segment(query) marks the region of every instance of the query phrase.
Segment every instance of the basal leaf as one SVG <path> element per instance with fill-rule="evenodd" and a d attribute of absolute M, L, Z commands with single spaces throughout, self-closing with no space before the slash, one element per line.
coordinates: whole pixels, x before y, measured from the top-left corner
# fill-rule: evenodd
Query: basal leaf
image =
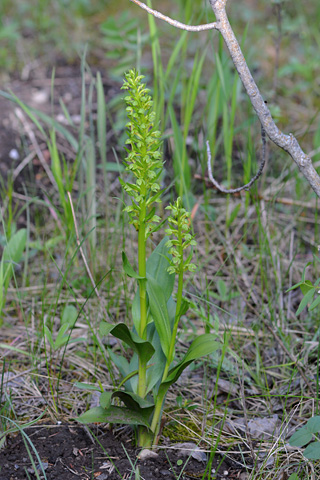
<path fill-rule="evenodd" d="M 150 428 L 149 424 L 142 415 L 127 408 L 123 407 L 110 406 L 108 409 L 105 409 L 101 407 L 94 407 L 78 417 L 77 420 L 81 423 L 86 424 L 99 422 L 100 423 L 113 423 L 117 424 L 138 425 L 142 425 L 148 428 Z"/>
<path fill-rule="evenodd" d="M 116 325 L 103 321 L 101 321 L 99 327 L 99 332 L 101 336 L 105 336 L 109 335 L 111 331 L 115 326 Z"/>
<path fill-rule="evenodd" d="M 101 393 L 99 401 L 101 407 L 105 409 L 108 409 L 111 405 L 112 396 L 112 392 L 104 391 L 105 392 Z"/>
<path fill-rule="evenodd" d="M 154 320 L 155 326 L 160 338 L 161 347 L 166 357 L 168 356 L 169 352 L 171 336 L 172 335 L 169 316 L 167 308 L 167 302 L 163 291 L 161 286 L 156 283 L 153 278 L 149 277 L 147 283 L 147 291 L 149 299 L 149 303 L 152 316 Z"/>
<path fill-rule="evenodd" d="M 112 349 L 109 349 L 108 352 L 113 363 L 118 369 L 124 379 L 126 377 L 131 373 L 129 363 L 125 357 L 121 355 L 116 354 Z"/>
<path fill-rule="evenodd" d="M 20 229 L 14 234 L 8 242 L 3 251 L 3 260 L 7 262 L 13 262 L 18 263 L 21 259 L 24 250 L 26 245 L 27 235 L 27 229 Z"/>
<path fill-rule="evenodd" d="M 75 306 L 73 305 L 67 305 L 62 312 L 61 323 L 62 324 L 68 323 L 70 327 L 74 326 L 78 316 L 78 312 Z"/>
<path fill-rule="evenodd" d="M 313 416 L 313 417 L 309 419 L 305 427 L 308 431 L 312 433 L 316 433 L 320 432 L 320 416 Z"/>
<path fill-rule="evenodd" d="M 120 391 L 121 390 L 112 393 L 112 398 L 116 397 L 120 399 L 126 406 L 126 407 L 132 411 L 138 412 L 142 416 L 148 421 L 148 420 L 154 409 L 154 402 L 142 398 L 138 395 L 132 392 Z"/>
<path fill-rule="evenodd" d="M 319 460 L 320 458 L 320 442 L 318 441 L 314 442 L 313 442 L 309 445 L 308 445 L 303 453 L 306 458 L 310 460 Z"/>
<path fill-rule="evenodd" d="M 301 427 L 303 428 L 300 428 L 291 436 L 289 440 L 289 444 L 292 446 L 301 447 L 305 445 L 311 441 L 313 437 L 311 432 L 306 429 L 306 427 Z"/>

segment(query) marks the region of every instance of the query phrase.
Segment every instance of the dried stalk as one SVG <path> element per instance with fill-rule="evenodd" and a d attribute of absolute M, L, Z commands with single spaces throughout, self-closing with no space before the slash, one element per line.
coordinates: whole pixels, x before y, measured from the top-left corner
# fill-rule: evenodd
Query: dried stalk
<path fill-rule="evenodd" d="M 186 25 L 172 19 L 148 7 L 142 2 L 138 0 L 130 0 L 157 18 L 161 19 L 174 26 L 181 29 L 191 31 L 201 31 L 215 29 L 219 31 L 223 37 L 230 54 L 233 62 L 254 109 L 260 121 L 262 127 L 272 142 L 289 154 L 316 194 L 320 199 L 320 177 L 314 167 L 311 159 L 308 155 L 304 153 L 298 141 L 292 134 L 286 135 L 277 127 L 267 106 L 263 99 L 247 65 L 238 42 L 230 25 L 226 12 L 226 8 L 227 0 L 209 0 L 213 11 L 216 17 L 216 22 L 204 25 L 194 26 Z"/>

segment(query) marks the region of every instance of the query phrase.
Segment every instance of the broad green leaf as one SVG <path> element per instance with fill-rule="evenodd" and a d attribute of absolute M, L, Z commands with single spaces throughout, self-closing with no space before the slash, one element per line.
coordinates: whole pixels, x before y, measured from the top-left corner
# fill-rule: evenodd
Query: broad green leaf
<path fill-rule="evenodd" d="M 104 391 L 105 392 L 101 393 L 99 401 L 101 407 L 105 409 L 107 409 L 111 406 L 112 394 L 113 396 L 112 392 Z"/>
<path fill-rule="evenodd" d="M 127 408 L 121 407 L 111 406 L 107 409 L 105 409 L 101 407 L 94 407 L 78 417 L 77 420 L 81 423 L 85 424 L 98 422 L 101 423 L 111 423 L 133 425 L 142 425 L 150 429 L 150 426 L 143 416 L 136 412 L 131 411 Z"/>
<path fill-rule="evenodd" d="M 3 254 L 3 260 L 7 262 L 13 262 L 18 263 L 21 259 L 24 250 L 26 245 L 27 235 L 27 229 L 21 229 L 15 233 L 8 242 L 4 249 Z"/>
<path fill-rule="evenodd" d="M 138 395 L 134 393 L 122 391 L 118 390 L 112 394 L 112 398 L 116 397 L 120 399 L 126 406 L 126 407 L 132 411 L 137 412 L 142 416 L 148 421 L 148 420 L 154 409 L 154 402 L 142 398 Z"/>
<path fill-rule="evenodd" d="M 147 291 L 149 299 L 149 303 L 152 316 L 154 320 L 155 326 L 159 335 L 161 346 L 164 353 L 166 357 L 168 357 L 170 345 L 171 335 L 172 335 L 169 316 L 167 308 L 167 302 L 164 294 L 162 290 L 162 286 L 159 285 L 150 277 L 147 282 Z"/>
<path fill-rule="evenodd" d="M 131 373 L 129 363 L 125 357 L 121 355 L 116 354 L 112 349 L 109 349 L 108 352 L 114 365 L 118 368 L 122 377 L 126 377 Z"/>
<path fill-rule="evenodd" d="M 161 347 L 160 339 L 154 323 L 153 323 L 148 326 L 147 332 L 148 334 L 148 339 L 155 349 L 155 353 L 152 359 L 152 362 L 147 370 L 146 394 L 153 390 L 156 384 L 159 383 L 162 378 L 166 362 L 166 358 Z M 169 300 L 168 305 L 171 303 Z M 169 314 L 170 317 L 170 311 Z"/>
<path fill-rule="evenodd" d="M 212 334 L 203 334 L 198 337 L 193 341 L 184 357 L 174 368 L 170 370 L 168 375 L 165 381 L 160 385 L 167 388 L 171 385 L 176 382 L 179 377 L 184 369 L 191 363 L 195 360 L 207 355 L 221 348 L 221 344 L 215 340 L 216 336 Z"/>
<path fill-rule="evenodd" d="M 305 427 L 308 431 L 312 433 L 316 433 L 320 432 L 320 416 L 315 416 L 311 418 L 310 418 L 307 423 Z"/>
<path fill-rule="evenodd" d="M 305 282 L 300 284 L 300 288 L 304 297 L 308 292 L 308 291 L 314 287 L 311 281 L 310 280 L 306 280 Z"/>
<path fill-rule="evenodd" d="M 303 428 L 300 428 L 290 437 L 289 442 L 290 445 L 293 446 L 301 447 L 305 445 L 311 441 L 313 437 L 309 430 L 308 431 L 306 427 L 301 427 Z"/>
<path fill-rule="evenodd" d="M 75 306 L 71 305 L 67 305 L 64 309 L 62 313 L 61 324 L 69 323 L 67 324 L 71 327 L 73 327 L 76 321 L 78 316 L 78 312 Z"/>
<path fill-rule="evenodd" d="M 103 321 L 101 321 L 99 327 L 99 332 L 101 336 L 105 336 L 109 335 L 111 331 L 115 326 L 116 325 Z"/>
<path fill-rule="evenodd" d="M 173 257 L 168 253 L 168 249 L 166 246 L 166 242 L 168 241 L 168 237 L 165 237 L 157 246 L 148 259 L 146 265 L 147 274 L 147 278 L 151 277 L 155 280 L 157 284 L 161 286 L 166 301 L 168 301 L 173 292 L 175 277 L 174 275 L 168 273 L 167 269 L 169 266 L 169 260 Z"/>
<path fill-rule="evenodd" d="M 296 310 L 296 315 L 298 315 L 307 307 L 308 303 L 312 301 L 313 296 L 316 290 L 317 289 L 313 287 L 312 289 L 308 290 L 301 302 L 297 311 Z"/>
<path fill-rule="evenodd" d="M 308 445 L 303 453 L 306 458 L 310 460 L 319 460 L 320 458 L 320 442 L 318 441 L 314 442 L 313 442 L 309 445 Z"/>
<path fill-rule="evenodd" d="M 116 324 L 116 325 L 105 322 L 101 322 L 99 330 L 101 335 L 107 335 L 110 333 L 117 338 L 121 339 L 123 341 L 132 348 L 135 353 L 146 363 L 150 360 L 154 353 L 154 348 L 150 342 L 142 340 L 138 335 L 130 331 L 127 325 L 123 323 Z"/>
<path fill-rule="evenodd" d="M 138 279 L 143 279 L 144 277 L 139 276 L 139 274 L 135 272 L 135 271 L 131 265 L 125 253 L 126 252 L 122 252 L 122 256 L 123 266 L 125 273 L 130 277 Z"/>

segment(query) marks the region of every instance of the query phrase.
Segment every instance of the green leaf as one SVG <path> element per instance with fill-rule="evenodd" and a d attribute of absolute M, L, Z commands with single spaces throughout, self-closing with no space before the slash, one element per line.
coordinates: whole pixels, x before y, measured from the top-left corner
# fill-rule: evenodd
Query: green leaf
<path fill-rule="evenodd" d="M 167 389 L 171 385 L 176 382 L 179 377 L 184 369 L 191 363 L 195 360 L 212 353 L 222 347 L 220 342 L 215 341 L 216 336 L 212 334 L 203 334 L 198 337 L 193 341 L 184 357 L 174 368 L 170 370 L 168 375 L 165 381 L 160 386 L 164 385 Z"/>
<path fill-rule="evenodd" d="M 295 473 L 293 473 L 293 475 L 292 473 L 288 479 L 289 480 L 300 480 L 300 476 L 299 478 L 298 475 Z"/>
<path fill-rule="evenodd" d="M 171 336 L 172 334 L 170 325 L 170 321 L 167 308 L 167 302 L 165 296 L 163 292 L 162 286 L 159 285 L 150 277 L 147 282 L 147 291 L 149 299 L 149 303 L 152 316 L 154 320 L 155 326 L 159 335 L 161 346 L 164 353 L 167 359 L 169 353 Z"/>
<path fill-rule="evenodd" d="M 172 257 L 168 252 L 168 247 L 165 247 L 169 237 L 165 237 L 157 246 L 148 259 L 146 263 L 147 278 L 152 277 L 161 288 L 165 298 L 167 302 L 168 301 L 173 292 L 175 277 L 174 275 L 170 275 L 167 271 L 169 265 L 169 261 Z"/>
<path fill-rule="evenodd" d="M 111 406 L 112 394 L 113 396 L 112 392 L 104 391 L 100 396 L 99 402 L 101 407 L 105 409 L 107 409 Z"/>
<path fill-rule="evenodd" d="M 311 418 L 310 418 L 307 423 L 305 427 L 308 431 L 312 433 L 316 433 L 320 432 L 320 416 L 315 416 Z"/>
<path fill-rule="evenodd" d="M 101 321 L 99 327 L 99 332 L 101 336 L 105 336 L 109 335 L 111 331 L 115 326 L 116 325 L 103 321 Z"/>
<path fill-rule="evenodd" d="M 142 416 L 148 421 L 148 420 L 154 409 L 154 402 L 142 398 L 138 395 L 132 392 L 120 391 L 121 390 L 112 393 L 112 398 L 116 397 L 120 399 L 126 406 L 126 407 L 132 411 L 138 412 Z"/>
<path fill-rule="evenodd" d="M 144 277 L 139 276 L 138 273 L 135 272 L 133 268 L 129 262 L 125 252 L 122 252 L 122 256 L 123 266 L 125 272 L 129 277 L 139 279 L 143 279 Z"/>
<path fill-rule="evenodd" d="M 188 310 L 190 305 L 190 301 L 186 300 L 188 299 L 183 298 L 182 301 L 179 313 L 179 318 L 183 315 L 185 315 Z"/>
<path fill-rule="evenodd" d="M 121 374 L 123 378 L 127 377 L 131 372 L 129 363 L 125 357 L 121 355 L 116 354 L 112 349 L 109 349 L 108 351 L 112 361 L 115 366 L 117 367 Z"/>
<path fill-rule="evenodd" d="M 150 426 L 143 416 L 136 412 L 131 411 L 127 408 L 122 407 L 110 406 L 107 410 L 101 407 L 94 407 L 78 417 L 77 420 L 81 423 L 86 424 L 99 422 L 100 423 L 113 423 L 117 424 L 138 425 L 142 425 L 150 429 Z"/>
<path fill-rule="evenodd" d="M 311 441 L 313 437 L 309 430 L 305 427 L 303 427 L 299 429 L 290 437 L 289 442 L 290 445 L 293 446 L 301 447 L 305 445 Z"/>
<path fill-rule="evenodd" d="M 138 354 L 139 358 L 146 363 L 150 360 L 154 353 L 154 348 L 150 342 L 142 340 L 138 335 L 130 331 L 127 325 L 123 323 L 116 324 L 116 325 L 105 322 L 101 322 L 99 328 L 101 336 L 107 335 L 110 333 L 117 338 L 121 339 L 123 341 L 132 348 L 134 352 Z"/>
<path fill-rule="evenodd" d="M 52 337 L 52 335 L 50 331 L 46 325 L 45 324 L 44 329 L 46 337 L 49 342 L 50 345 L 53 350 L 54 350 L 54 343 Z"/>
<path fill-rule="evenodd" d="M 303 453 L 303 454 L 307 459 L 312 460 L 319 460 L 320 458 L 320 442 L 318 441 L 314 442 L 313 442 L 309 445 L 308 445 Z"/>
<path fill-rule="evenodd" d="M 308 290 L 301 302 L 297 311 L 296 310 L 296 315 L 299 315 L 307 306 L 310 301 L 311 301 L 316 290 L 317 289 L 313 287 L 312 289 Z"/>
<path fill-rule="evenodd" d="M 68 335 L 65 335 L 66 331 L 69 329 L 69 325 L 70 324 L 66 323 L 65 324 L 61 326 L 58 332 L 56 339 L 54 343 L 54 348 L 55 350 L 59 348 L 64 345 L 67 341 L 68 339 Z"/>
<path fill-rule="evenodd" d="M 62 313 L 61 324 L 63 324 L 68 323 L 70 327 L 73 327 L 78 317 L 78 312 L 75 306 L 71 305 L 67 305 L 64 309 Z"/>
<path fill-rule="evenodd" d="M 311 311 L 317 307 L 319 305 L 320 301 L 320 294 L 311 304 L 309 308 L 309 311 Z"/>
<path fill-rule="evenodd" d="M 3 253 L 3 260 L 7 262 L 13 262 L 17 263 L 21 260 L 22 254 L 24 250 L 26 245 L 27 235 L 27 229 L 21 229 L 13 235 L 5 247 Z"/>
<path fill-rule="evenodd" d="M 308 292 L 308 291 L 314 287 L 311 281 L 310 280 L 306 280 L 305 282 L 300 284 L 300 288 L 304 297 Z"/>

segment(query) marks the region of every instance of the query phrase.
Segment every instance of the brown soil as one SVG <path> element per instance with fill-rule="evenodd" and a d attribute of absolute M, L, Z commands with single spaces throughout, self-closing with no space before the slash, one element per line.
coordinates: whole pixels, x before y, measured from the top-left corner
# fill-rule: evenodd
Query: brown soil
<path fill-rule="evenodd" d="M 38 470 L 40 478 L 67 480 L 73 480 L 77 478 L 88 479 L 110 480 L 135 478 L 135 470 L 138 466 L 141 479 L 150 480 L 162 479 L 166 480 L 204 478 L 219 479 L 226 478 L 230 479 L 239 478 L 239 469 L 234 469 L 226 461 L 222 462 L 218 455 L 214 458 L 212 464 L 208 465 L 207 461 L 202 462 L 191 458 L 180 456 L 172 447 L 158 449 L 158 458 L 141 461 L 138 457 L 140 451 L 131 447 L 131 438 L 125 437 L 118 439 L 109 431 L 96 426 L 90 434 L 88 429 L 78 425 L 46 425 L 26 429 L 24 439 L 20 433 L 18 436 L 9 438 L 7 447 L 0 452 L 0 480 L 20 480 L 29 478 L 35 479 L 34 468 L 26 448 L 26 444 L 33 457 L 35 466 Z M 210 475 L 205 470 L 210 467 Z M 41 469 L 40 460 L 43 468 Z"/>

